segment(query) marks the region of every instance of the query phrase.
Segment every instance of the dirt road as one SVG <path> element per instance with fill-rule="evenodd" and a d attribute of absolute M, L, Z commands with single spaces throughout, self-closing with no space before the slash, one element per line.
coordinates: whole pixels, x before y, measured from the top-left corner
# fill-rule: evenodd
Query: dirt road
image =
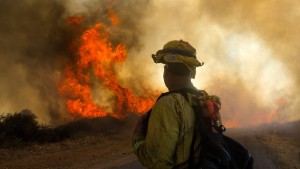
<path fill-rule="evenodd" d="M 226 134 L 234 138 L 243 144 L 251 153 L 254 159 L 254 168 L 257 169 L 300 169 L 300 148 L 298 144 L 295 139 L 289 138 L 283 138 L 279 136 L 275 133 L 262 131 L 258 129 L 254 130 L 230 130 Z M 98 165 L 95 169 L 98 167 L 102 169 L 107 168 L 133 169 L 139 169 L 143 168 L 141 164 L 137 161 L 136 157 L 132 153 L 123 159 L 119 159 L 120 161 L 112 165 L 104 166 Z M 124 163 L 127 159 L 127 161 L 124 165 Z M 120 162 L 123 161 L 123 163 Z"/>
<path fill-rule="evenodd" d="M 143 169 L 132 151 L 129 133 L 130 131 L 108 136 L 102 135 L 80 137 L 73 139 L 57 143 L 45 144 L 34 144 L 30 146 L 15 148 L 0 149 L 0 168 L 3 169 L 119 169 Z M 242 129 L 234 130 L 229 129 L 226 134 L 241 142 L 245 147 L 249 149 L 255 160 L 254 167 L 256 169 L 300 169 L 300 138 L 299 134 L 292 134 L 288 135 L 272 130 L 263 130 L 259 129 L 243 130 Z"/>

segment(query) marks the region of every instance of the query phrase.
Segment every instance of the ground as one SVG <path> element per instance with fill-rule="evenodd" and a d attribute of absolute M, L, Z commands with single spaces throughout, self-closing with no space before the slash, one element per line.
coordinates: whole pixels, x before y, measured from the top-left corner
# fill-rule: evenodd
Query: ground
<path fill-rule="evenodd" d="M 124 130 L 123 132 L 107 135 L 102 134 L 86 135 L 79 135 L 73 138 L 58 143 L 38 144 L 32 144 L 28 146 L 23 146 L 15 148 L 4 148 L 0 149 L 0 168 L 3 169 L 99 169 L 122 168 L 127 169 L 143 168 L 136 159 L 131 147 L 131 130 Z M 300 169 L 300 140 L 299 134 L 285 132 L 281 130 L 260 128 L 254 128 L 250 129 L 228 129 L 226 134 L 241 142 L 250 151 L 254 158 L 254 169 L 264 169 L 268 168 L 273 169 Z"/>
<path fill-rule="evenodd" d="M 266 131 L 262 129 L 256 128 L 258 129 L 236 129 L 232 131 L 229 131 L 229 135 L 236 139 L 241 143 L 249 150 L 252 155 L 254 159 L 254 168 L 257 169 L 300 169 L 300 143 L 299 136 L 288 136 L 282 133 L 277 132 L 273 130 L 268 130 Z"/>

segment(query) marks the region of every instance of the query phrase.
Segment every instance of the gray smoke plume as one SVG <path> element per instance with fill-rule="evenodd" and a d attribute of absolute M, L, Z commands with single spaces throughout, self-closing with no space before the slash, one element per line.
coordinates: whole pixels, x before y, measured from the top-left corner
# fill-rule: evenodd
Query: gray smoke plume
<path fill-rule="evenodd" d="M 269 118 L 273 118 L 274 121 L 295 120 L 300 118 L 298 111 L 300 110 L 300 99 L 298 93 L 300 93 L 300 75 L 299 77 L 300 67 L 298 66 L 300 50 L 299 37 L 300 39 L 300 12 L 299 14 L 300 5 L 299 1 L 294 0 L 282 1 L 215 1 L 204 0 L 199 4 L 200 16 L 205 16 L 210 22 L 217 23 L 220 27 L 224 27 L 231 32 L 248 35 L 255 34 L 270 51 L 269 58 L 262 62 L 263 58 L 263 49 L 255 56 L 249 55 L 255 59 L 248 70 L 257 69 L 256 76 L 245 78 L 252 78 L 250 83 L 256 83 L 262 77 L 266 79 L 262 85 L 264 90 L 255 89 L 247 90 L 251 94 L 246 100 L 230 105 L 243 105 L 244 108 L 239 110 L 248 109 L 241 112 L 238 116 L 248 117 L 250 121 L 257 121 L 260 117 L 263 118 L 265 114 L 272 112 Z M 264 77 L 259 70 L 263 69 L 267 69 L 270 68 L 268 77 Z M 239 89 L 242 86 L 250 86 L 239 82 L 230 86 L 235 86 Z M 264 98 L 264 92 L 268 90 L 272 97 Z M 234 93 L 240 93 L 239 95 L 248 96 L 241 90 L 235 90 Z M 265 105 L 261 103 L 273 100 L 274 105 Z M 282 83 L 286 83 L 283 88 L 278 88 Z M 276 64 L 280 65 L 276 70 Z M 257 97 L 251 97 L 252 94 Z M 283 76 L 279 75 L 284 72 Z M 237 47 L 235 50 L 239 50 Z M 237 119 L 243 119 L 242 117 Z M 253 102 L 256 104 L 251 104 Z M 247 74 L 242 75 L 246 76 Z"/>
<path fill-rule="evenodd" d="M 38 116 L 39 120 L 46 123 L 57 124 L 70 118 L 65 109 L 65 103 L 57 91 L 57 85 L 64 73 L 65 65 L 76 61 L 76 51 L 72 50 L 72 45 L 76 46 L 82 31 L 98 22 L 110 25 L 109 10 L 113 10 L 119 18 L 120 22 L 110 37 L 114 46 L 122 42 L 128 50 L 127 62 L 115 68 L 118 72 L 120 81 L 137 93 L 145 89 L 162 91 L 166 90 L 162 78 L 163 65 L 155 65 L 151 59 L 150 55 L 160 49 L 168 41 L 176 39 L 183 39 L 192 44 L 197 50 L 198 59 L 205 62 L 204 66 L 198 69 L 194 83 L 196 87 L 207 90 L 211 94 L 219 95 L 222 99 L 222 112 L 224 121 L 233 126 L 250 125 L 267 122 L 278 121 L 296 120 L 300 118 L 299 113 L 300 97 L 298 97 L 300 81 L 299 75 L 300 69 L 297 65 L 299 60 L 300 48 L 298 40 L 300 39 L 300 5 L 297 0 L 277 1 L 242 1 L 214 0 L 190 1 L 178 0 L 172 1 L 146 0 L 138 1 L 104 0 L 60 1 L 56 0 L 48 1 L 26 0 L 17 2 L 5 0 L 0 4 L 0 56 L 0 91 L 0 113 L 16 111 L 25 108 L 31 109 Z M 76 15 L 84 17 L 80 28 L 76 28 L 66 22 L 67 18 Z"/>
<path fill-rule="evenodd" d="M 1 103 L 1 113 L 17 111 L 21 109 L 26 108 L 33 110 L 38 116 L 42 122 L 59 123 L 68 115 L 60 113 L 64 110 L 64 106 L 56 91 L 56 82 L 59 78 L 60 72 L 63 67 L 63 61 L 68 55 L 66 51 L 68 43 L 70 43 L 69 33 L 67 31 L 63 16 L 66 11 L 64 5 L 58 1 L 34 1 L 26 0 L 24 1 L 1 1 L 0 10 L 0 23 L 1 21 L 0 33 L 1 37 L 0 42 L 0 51 L 1 57 L 0 61 L 1 77 L 1 93 L 0 97 Z"/>
<path fill-rule="evenodd" d="M 99 22 L 109 23 L 107 12 L 109 8 L 120 11 L 124 11 L 122 15 L 127 21 L 120 24 L 121 29 L 119 33 L 112 37 L 112 41 L 124 42 L 129 48 L 138 46 L 138 34 L 140 33 L 138 24 L 135 24 L 137 18 L 129 18 L 130 14 L 140 15 L 136 8 L 131 8 L 131 13 L 125 12 L 125 10 L 134 5 L 133 0 L 127 3 L 119 1 L 117 5 L 109 1 L 103 1 L 83 2 L 79 7 L 73 4 L 69 1 L 60 1 L 56 0 L 46 1 L 27 0 L 21 1 L 14 1 L 6 0 L 1 2 L 0 9 L 0 33 L 1 37 L 0 42 L 0 73 L 1 77 L 0 82 L 0 88 L 1 92 L 0 99 L 0 113 L 14 112 L 26 108 L 30 109 L 36 114 L 41 122 L 53 124 L 58 124 L 70 119 L 68 114 L 65 109 L 65 104 L 58 92 L 57 85 L 64 72 L 66 64 L 74 61 L 76 51 L 72 51 L 71 46 L 80 36 L 83 31 L 78 28 L 78 30 L 67 23 L 67 18 L 71 16 L 79 15 L 83 16 L 82 29 L 87 28 Z M 146 3 L 141 2 L 135 3 L 135 6 Z"/>
<path fill-rule="evenodd" d="M 223 118 L 228 126 L 246 126 L 276 121 L 281 122 L 299 119 L 300 99 L 298 95 L 300 91 L 299 86 L 299 68 L 298 64 L 300 51 L 299 45 L 300 27 L 300 4 L 297 0 L 279 1 L 220 1 L 216 0 L 184 1 L 179 0 L 170 2 L 155 0 L 147 8 L 149 12 L 142 22 L 145 30 L 144 35 L 141 39 L 144 45 L 143 50 L 134 56 L 145 56 L 141 59 L 137 57 L 134 59 L 140 61 L 133 67 L 141 67 L 138 63 L 150 63 L 142 65 L 145 71 L 152 75 L 147 77 L 155 87 L 164 90 L 161 76 L 162 72 L 162 66 L 156 65 L 151 66 L 150 54 L 155 52 L 163 46 L 168 40 L 179 39 L 186 40 L 196 47 L 198 59 L 205 62 L 204 66 L 197 69 L 197 75 L 194 83 L 198 88 L 207 90 L 208 93 L 219 95 L 222 99 L 223 106 L 222 110 Z"/>

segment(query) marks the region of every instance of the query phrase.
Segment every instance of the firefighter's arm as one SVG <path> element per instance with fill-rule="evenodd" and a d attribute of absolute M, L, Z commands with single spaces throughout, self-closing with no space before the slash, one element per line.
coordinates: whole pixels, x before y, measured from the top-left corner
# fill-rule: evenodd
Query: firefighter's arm
<path fill-rule="evenodd" d="M 150 116 L 147 133 L 145 139 L 140 139 L 135 142 L 134 147 L 135 154 L 137 155 L 141 163 L 148 168 L 172 168 L 174 165 L 174 156 L 178 140 L 179 130 L 179 120 L 178 116 L 176 112 L 176 101 L 172 96 L 166 96 L 157 101 L 157 102 L 153 108 Z"/>
<path fill-rule="evenodd" d="M 134 130 L 133 137 L 133 146 L 134 146 L 136 142 L 140 140 L 144 140 L 146 136 L 148 128 L 148 125 L 150 114 L 152 110 L 151 108 L 149 111 L 140 117 L 138 121 Z"/>

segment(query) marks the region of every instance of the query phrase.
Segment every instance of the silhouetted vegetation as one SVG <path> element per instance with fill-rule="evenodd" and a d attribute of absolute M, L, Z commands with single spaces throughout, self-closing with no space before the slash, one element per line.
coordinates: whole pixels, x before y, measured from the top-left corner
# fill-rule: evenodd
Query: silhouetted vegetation
<path fill-rule="evenodd" d="M 0 129 L 1 133 L 0 136 L 1 136 L 5 138 L 9 137 L 11 139 L 19 139 L 22 141 L 32 141 L 36 135 L 37 135 L 39 126 L 36 120 L 36 115 L 32 114 L 30 110 L 23 110 L 19 113 L 3 115 L 0 118 Z"/>
<path fill-rule="evenodd" d="M 52 128 L 52 127 L 38 123 L 35 115 L 29 110 L 26 109 L 19 112 L 13 113 L 9 113 L 5 115 L 0 115 L 0 147 L 13 147 L 19 145 L 25 145 L 33 142 L 38 143 L 55 142 L 62 141 L 69 138 L 79 136 L 91 134 L 100 134 L 109 135 L 117 133 L 129 127 L 127 122 L 131 123 L 136 117 L 129 117 L 121 120 L 111 117 L 102 117 L 90 119 L 82 119 Z"/>
<path fill-rule="evenodd" d="M 0 118 L 0 146 L 3 147 L 9 147 L 17 145 L 21 145 L 21 143 L 38 142 L 50 142 L 58 140 L 63 138 L 57 138 L 55 130 L 45 125 L 39 124 L 36 119 L 36 116 L 29 110 L 25 109 L 21 111 L 16 113 L 9 113 L 5 115 L 1 115 Z"/>

